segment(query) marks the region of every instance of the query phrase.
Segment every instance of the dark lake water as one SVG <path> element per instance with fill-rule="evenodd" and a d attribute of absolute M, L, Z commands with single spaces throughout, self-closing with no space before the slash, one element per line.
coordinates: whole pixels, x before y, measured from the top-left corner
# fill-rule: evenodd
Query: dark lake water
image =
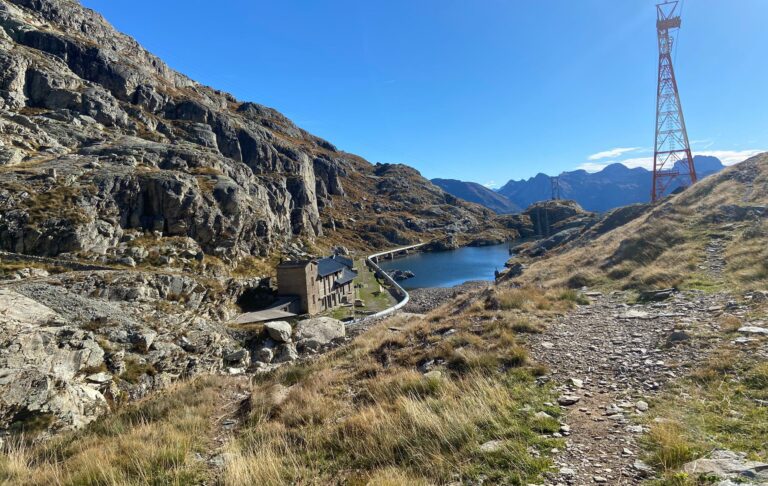
<path fill-rule="evenodd" d="M 417 253 L 392 260 L 380 260 L 379 264 L 381 268 L 388 271 L 397 269 L 413 271 L 415 277 L 398 282 L 406 289 L 434 287 L 452 287 L 471 280 L 494 280 L 494 270 L 502 271 L 505 262 L 509 259 L 509 244 L 505 244 L 482 247 L 466 247 L 450 251 Z"/>

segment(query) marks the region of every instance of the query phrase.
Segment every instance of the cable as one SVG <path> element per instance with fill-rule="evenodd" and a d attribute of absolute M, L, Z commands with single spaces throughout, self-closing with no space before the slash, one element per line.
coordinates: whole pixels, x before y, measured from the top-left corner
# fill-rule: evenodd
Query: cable
<path fill-rule="evenodd" d="M 678 51 L 679 43 L 681 28 L 677 28 L 677 35 L 674 41 L 675 42 L 674 46 L 673 59 L 673 64 L 676 64 L 676 56 Z M 679 17 L 682 18 L 683 8 L 684 8 L 685 0 L 681 0 L 680 3 L 680 8 L 678 14 Z"/>

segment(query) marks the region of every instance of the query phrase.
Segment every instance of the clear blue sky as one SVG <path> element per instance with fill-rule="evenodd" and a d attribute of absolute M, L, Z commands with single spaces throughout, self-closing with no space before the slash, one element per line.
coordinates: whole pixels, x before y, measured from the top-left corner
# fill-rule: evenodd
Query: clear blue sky
<path fill-rule="evenodd" d="M 305 129 L 373 162 L 402 162 L 416 167 L 427 177 L 457 178 L 495 185 L 541 172 L 554 173 L 579 167 L 595 169 L 611 161 L 626 161 L 630 165 L 647 165 L 654 133 L 656 66 L 655 0 L 398 0 L 376 1 L 354 0 L 221 0 L 214 2 L 199 0 L 82 0 L 85 5 L 99 11 L 120 30 L 132 36 L 174 68 L 203 83 L 278 109 Z M 679 85 L 694 153 L 716 153 L 732 163 L 751 151 L 768 149 L 768 0 L 689 0 L 685 2 L 676 62 Z"/>

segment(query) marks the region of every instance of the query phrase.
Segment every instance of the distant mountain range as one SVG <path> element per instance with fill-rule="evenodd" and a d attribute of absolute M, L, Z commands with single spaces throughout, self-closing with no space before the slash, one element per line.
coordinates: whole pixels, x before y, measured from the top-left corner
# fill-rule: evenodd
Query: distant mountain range
<path fill-rule="evenodd" d="M 607 166 L 598 172 L 590 173 L 584 170 L 565 172 L 559 175 L 561 198 L 577 201 L 585 210 L 603 212 L 618 207 L 649 200 L 652 181 L 651 171 L 641 168 L 629 168 L 618 162 Z M 511 180 L 495 192 L 504 199 L 492 199 L 487 193 L 492 191 L 476 183 L 438 179 L 431 181 L 454 196 L 483 205 L 499 213 L 514 212 L 535 202 L 550 199 L 552 194 L 550 176 L 540 173 L 526 180 Z M 718 158 L 707 156 L 694 156 L 694 163 L 699 180 L 721 170 L 725 167 Z M 680 182 L 674 182 L 670 188 L 671 192 L 680 186 Z M 485 191 L 479 191 L 475 186 L 479 187 Z"/>
<path fill-rule="evenodd" d="M 443 179 L 437 178 L 430 181 L 445 191 L 463 200 L 476 203 L 486 207 L 500 214 L 519 213 L 523 208 L 513 203 L 506 197 L 493 190 L 475 182 L 468 182 L 452 179 Z"/>

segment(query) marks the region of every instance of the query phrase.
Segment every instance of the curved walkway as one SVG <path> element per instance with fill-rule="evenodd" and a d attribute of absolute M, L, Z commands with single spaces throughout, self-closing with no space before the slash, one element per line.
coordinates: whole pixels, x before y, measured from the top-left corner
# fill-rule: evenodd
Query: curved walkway
<path fill-rule="evenodd" d="M 365 259 L 366 265 L 370 267 L 374 272 L 389 283 L 395 290 L 395 292 L 400 298 L 399 302 L 393 306 L 373 314 L 348 322 L 347 325 L 355 325 L 390 315 L 398 311 L 408 303 L 410 299 L 408 292 L 401 286 L 389 274 L 379 267 L 377 263 L 379 257 L 390 254 L 395 254 L 401 252 L 418 248 L 428 243 L 419 243 L 419 244 L 387 250 L 370 255 Z"/>

